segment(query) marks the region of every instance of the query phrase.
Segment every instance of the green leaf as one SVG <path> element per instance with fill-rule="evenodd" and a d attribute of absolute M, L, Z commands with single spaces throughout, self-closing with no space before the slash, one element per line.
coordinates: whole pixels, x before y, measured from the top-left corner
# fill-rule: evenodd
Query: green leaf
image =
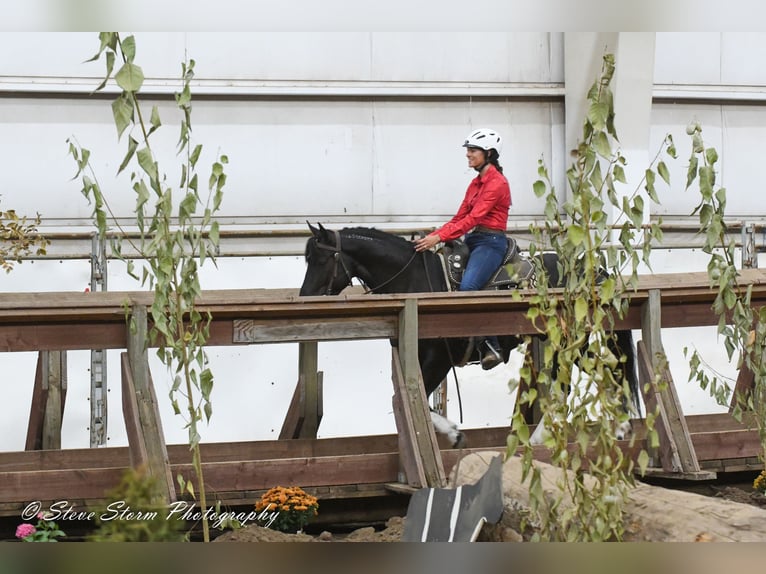
<path fill-rule="evenodd" d="M 567 238 L 572 245 L 577 246 L 583 243 L 585 236 L 585 230 L 580 226 L 575 224 L 571 224 L 567 229 Z"/>
<path fill-rule="evenodd" d="M 89 62 L 97 60 L 103 51 L 107 46 L 111 47 L 114 51 L 116 48 L 116 34 L 113 32 L 100 32 L 99 35 L 100 43 L 100 47 L 97 53 L 85 62 Z"/>
<path fill-rule="evenodd" d="M 121 94 L 112 104 L 113 115 L 118 134 L 118 140 L 126 128 L 132 123 L 133 115 L 133 107 L 132 102 L 126 94 Z"/>
<path fill-rule="evenodd" d="M 705 152 L 705 156 L 707 161 L 710 165 L 715 164 L 718 160 L 718 156 L 717 151 L 713 148 L 708 148 Z"/>
<path fill-rule="evenodd" d="M 107 52 L 106 57 L 106 73 L 104 78 L 97 88 L 93 91 L 95 92 L 99 91 L 104 88 L 106 84 L 111 76 L 113 69 L 115 60 L 115 56 L 114 52 Z"/>
<path fill-rule="evenodd" d="M 157 176 L 157 166 L 153 159 L 150 149 L 146 147 L 144 147 L 137 151 L 137 156 L 139 164 L 147 175 L 153 180 L 156 180 Z"/>
<path fill-rule="evenodd" d="M 595 148 L 599 155 L 605 158 L 610 158 L 612 153 L 611 147 L 609 143 L 608 137 L 605 132 L 597 132 L 594 136 L 593 141 Z"/>
<path fill-rule="evenodd" d="M 136 45 L 134 35 L 128 36 L 120 43 L 123 55 L 124 55 L 127 62 L 132 63 L 135 57 Z"/>
<path fill-rule="evenodd" d="M 666 184 L 670 185 L 670 176 L 668 168 L 664 162 L 660 161 L 657 166 L 657 170 L 659 174 L 665 182 Z"/>
<path fill-rule="evenodd" d="M 542 180 L 538 180 L 533 183 L 533 191 L 536 197 L 540 198 L 544 195 L 546 191 L 546 185 Z"/>
<path fill-rule="evenodd" d="M 686 189 L 688 189 L 696 178 L 697 176 L 698 162 L 698 158 L 695 156 L 691 156 L 689 166 L 687 170 L 687 178 Z"/>
<path fill-rule="evenodd" d="M 575 300 L 574 311 L 575 309 L 575 318 L 577 322 L 582 322 L 587 315 L 588 311 L 588 302 L 584 297 L 580 297 Z"/>
<path fill-rule="evenodd" d="M 220 240 L 219 225 L 217 221 L 213 221 L 210 228 L 209 232 L 209 236 L 214 245 L 218 245 Z"/>
<path fill-rule="evenodd" d="M 620 165 L 614 165 L 613 171 L 614 179 L 622 183 L 627 183 L 623 167 Z"/>
<path fill-rule="evenodd" d="M 115 76 L 115 80 L 120 88 L 121 88 L 127 92 L 133 93 L 139 91 L 144 81 L 144 76 L 141 68 L 129 62 L 124 64 Z"/>
<path fill-rule="evenodd" d="M 659 203 L 659 199 L 656 193 L 654 185 L 655 179 L 655 173 L 650 169 L 646 169 L 645 174 L 646 183 L 645 185 L 645 189 L 650 198 L 656 203 Z"/>
<path fill-rule="evenodd" d="M 609 301 L 613 298 L 615 290 L 616 284 L 614 277 L 609 276 L 600 286 L 600 294 L 602 301 Z"/>
<path fill-rule="evenodd" d="M 607 102 L 593 102 L 590 106 L 587 114 L 587 118 L 593 125 L 596 130 L 604 130 L 606 127 L 606 123 L 609 112 L 609 108 Z"/>
<path fill-rule="evenodd" d="M 202 149 L 202 145 L 197 144 L 190 155 L 189 160 L 190 165 L 194 168 L 200 156 Z"/>
<path fill-rule="evenodd" d="M 152 109 L 150 120 L 151 127 L 147 135 L 150 135 L 162 125 L 159 113 L 157 106 L 153 106 Z"/>
<path fill-rule="evenodd" d="M 121 173 L 125 168 L 128 164 L 133 156 L 137 148 L 138 142 L 133 137 L 129 137 L 128 144 L 128 150 L 123 160 L 118 169 L 117 174 Z"/>

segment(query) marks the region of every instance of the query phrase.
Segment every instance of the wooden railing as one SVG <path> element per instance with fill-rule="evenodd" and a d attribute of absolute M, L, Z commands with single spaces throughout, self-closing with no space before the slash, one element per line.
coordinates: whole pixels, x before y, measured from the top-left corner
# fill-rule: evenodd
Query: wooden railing
<path fill-rule="evenodd" d="M 399 338 L 398 348 L 393 349 L 392 371 L 398 432 L 399 481 L 412 487 L 442 484 L 445 474 L 444 460 L 430 425 L 416 357 L 418 339 L 493 334 L 533 334 L 535 329 L 526 318 L 529 292 L 516 299 L 506 292 L 364 295 L 354 291 L 334 297 L 299 297 L 296 290 L 250 290 L 205 291 L 198 301 L 198 309 L 212 313 L 209 346 L 295 342 L 301 345 L 300 373 L 294 397 L 280 436 L 293 439 L 312 439 L 321 421 L 321 373 L 317 373 L 316 346 L 319 341 Z M 169 470 L 171 464 L 163 438 L 144 349 L 151 345 L 144 329 L 131 333 L 126 326 L 126 318 L 131 314 L 143 324 L 153 295 L 146 292 L 116 292 L 48 293 L 7 293 L 0 296 L 0 352 L 40 351 L 55 365 L 64 350 L 123 349 L 123 406 L 128 433 L 131 464 L 147 463 L 155 474 L 166 478 L 168 499 L 175 496 Z M 644 275 L 631 298 L 630 311 L 616 328 L 643 330 L 639 350 L 642 383 L 651 382 L 660 363 L 663 328 L 714 325 L 719 321 L 710 308 L 715 296 L 704 273 Z M 665 389 L 650 388 L 644 398 L 647 405 L 660 408 L 659 428 L 663 446 L 655 455 L 654 464 L 665 473 L 690 478 L 706 478 L 712 475 L 700 467 L 670 373 L 664 371 Z M 41 449 L 40 437 L 60 431 L 64 394 L 37 392 L 43 378 L 55 379 L 56 368 L 43 369 L 42 354 L 27 441 L 27 450 Z M 741 272 L 740 283 L 752 285 L 753 305 L 766 304 L 766 271 L 755 269 Z M 753 457 L 751 441 L 744 457 Z M 13 479 L 19 486 L 24 480 L 14 475 Z M 58 401 L 52 407 L 46 400 Z"/>

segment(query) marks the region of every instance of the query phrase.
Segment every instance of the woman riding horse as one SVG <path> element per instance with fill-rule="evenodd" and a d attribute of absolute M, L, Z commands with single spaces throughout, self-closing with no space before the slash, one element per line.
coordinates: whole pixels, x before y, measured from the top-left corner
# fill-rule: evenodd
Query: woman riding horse
<path fill-rule="evenodd" d="M 415 241 L 415 250 L 420 252 L 430 249 L 440 243 L 466 235 L 465 242 L 471 251 L 459 288 L 460 291 L 473 291 L 482 289 L 501 264 L 508 248 L 508 240 L 505 234 L 511 198 L 509 184 L 498 161 L 502 146 L 502 137 L 493 129 L 479 129 L 469 134 L 464 143 L 469 166 L 478 172 L 477 176 L 471 181 L 456 215 L 440 228 Z M 498 339 L 494 337 L 483 337 L 480 344 L 483 354 L 481 361 L 482 368 L 486 370 L 493 368 L 502 362 Z"/>

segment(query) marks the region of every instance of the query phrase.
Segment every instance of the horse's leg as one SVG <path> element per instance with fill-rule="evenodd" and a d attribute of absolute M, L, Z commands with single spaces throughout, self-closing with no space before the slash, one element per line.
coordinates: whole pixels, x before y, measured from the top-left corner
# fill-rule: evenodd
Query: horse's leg
<path fill-rule="evenodd" d="M 419 340 L 419 358 L 426 397 L 428 398 L 448 374 L 451 367 L 450 353 L 445 340 Z M 453 448 L 458 448 L 464 445 L 465 441 L 464 434 L 458 430 L 457 424 L 431 410 L 431 419 L 436 432 L 447 435 Z"/>
<path fill-rule="evenodd" d="M 614 332 L 614 339 L 610 339 L 610 345 L 616 356 L 625 356 L 625 362 L 623 368 L 623 376 L 628 382 L 629 397 L 622 396 L 621 400 L 624 412 L 629 416 L 640 416 L 641 411 L 640 408 L 638 383 L 636 371 L 636 353 L 633 338 L 632 331 L 628 330 Z M 616 439 L 623 440 L 627 439 L 631 436 L 633 431 L 630 419 L 619 424 L 616 430 Z"/>

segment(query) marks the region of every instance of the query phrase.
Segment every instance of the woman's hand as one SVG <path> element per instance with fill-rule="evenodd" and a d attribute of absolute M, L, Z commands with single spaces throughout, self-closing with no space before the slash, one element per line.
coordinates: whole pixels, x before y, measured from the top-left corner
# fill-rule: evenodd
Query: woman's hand
<path fill-rule="evenodd" d="M 419 239 L 414 240 L 415 250 L 419 252 L 424 251 L 430 249 L 440 242 L 442 240 L 438 234 L 431 234 Z"/>

